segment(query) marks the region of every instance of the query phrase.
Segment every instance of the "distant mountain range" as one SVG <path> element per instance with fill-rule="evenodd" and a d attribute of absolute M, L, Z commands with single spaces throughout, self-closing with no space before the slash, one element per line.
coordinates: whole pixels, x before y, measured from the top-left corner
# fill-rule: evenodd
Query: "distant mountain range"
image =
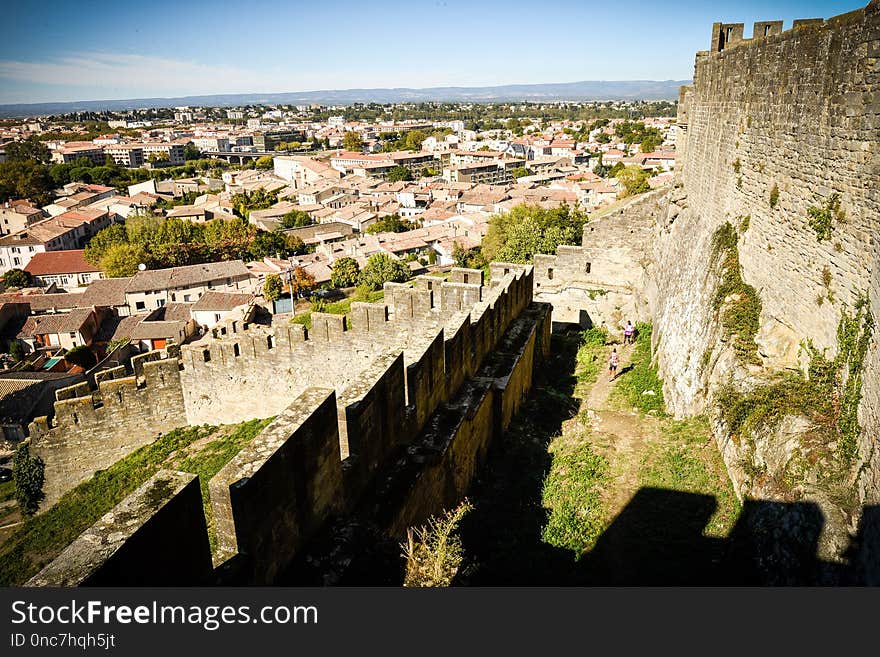
<path fill-rule="evenodd" d="M 634 80 L 630 81 L 584 81 L 567 83 L 521 84 L 487 87 L 379 88 L 255 94 L 231 94 L 188 96 L 168 98 L 151 98 L 0 105 L 0 116 L 7 117 L 50 115 L 79 111 L 121 110 L 184 106 L 226 106 L 283 104 L 292 105 L 318 104 L 327 105 L 349 105 L 355 103 L 438 102 L 473 102 L 477 103 L 523 101 L 534 101 L 674 100 L 678 98 L 680 85 L 690 84 L 690 80 L 676 80 L 658 81 Z"/>

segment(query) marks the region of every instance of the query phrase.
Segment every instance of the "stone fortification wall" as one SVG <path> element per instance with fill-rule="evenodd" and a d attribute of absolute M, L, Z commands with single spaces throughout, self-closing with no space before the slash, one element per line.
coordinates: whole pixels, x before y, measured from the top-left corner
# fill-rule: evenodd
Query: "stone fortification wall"
<path fill-rule="evenodd" d="M 55 391 L 54 418 L 39 417 L 28 427 L 33 453 L 45 461 L 44 508 L 48 508 L 65 492 L 101 469 L 107 468 L 121 458 L 167 431 L 186 425 L 178 360 L 154 360 L 158 355 L 152 352 L 132 359 L 136 372 L 141 372 L 143 377 L 103 378 L 94 393 L 86 382 Z"/>
<path fill-rule="evenodd" d="M 351 378 L 342 393 L 327 387 L 307 387 L 278 414 L 274 421 L 208 483 L 219 548 L 214 556 L 214 581 L 263 584 L 274 582 L 319 529 L 335 517 L 360 513 L 381 497 L 381 512 L 373 518 L 384 531 L 398 534 L 406 528 L 400 523 L 419 521 L 458 501 L 466 490 L 492 439 L 505 429 L 531 386 L 533 365 L 549 346 L 549 307 L 531 303 L 532 267 L 493 264 L 493 287 L 463 281 L 451 283 L 454 293 L 435 281 L 417 282 L 415 286 L 389 287 L 392 307 L 359 306 L 350 332 L 345 323 L 338 324 L 337 340 L 359 333 L 369 337 L 368 324 L 357 322 L 357 317 L 395 318 L 391 326 L 409 324 L 411 338 L 382 353 Z M 128 550 L 128 539 L 109 547 L 102 539 L 91 552 L 86 548 L 91 539 L 84 535 L 30 583 L 44 585 L 129 580 L 119 564 L 128 563 L 129 555 L 141 555 L 140 548 Z M 198 367 L 223 365 L 213 354 L 225 354 L 231 345 L 262 337 L 252 327 L 230 326 L 207 345 L 188 349 L 196 355 L 205 347 L 212 356 Z M 197 546 L 205 521 L 183 530 L 174 522 L 138 518 L 150 540 L 172 542 L 171 535 L 161 536 L 165 526 L 184 532 L 186 544 Z M 204 555 L 195 549 L 190 557 L 203 573 Z M 192 504 L 180 503 L 181 515 L 190 516 Z M 466 313 L 462 300 L 466 298 L 478 299 Z M 102 536 L 103 524 L 88 531 Z M 425 301 L 440 297 L 439 307 Z M 147 372 L 163 362 L 146 364 Z M 162 508 L 174 508 L 169 500 Z"/>
<path fill-rule="evenodd" d="M 647 270 L 651 258 L 655 224 L 665 212 L 664 190 L 657 190 L 622 203 L 613 210 L 594 217 L 585 225 L 582 246 L 559 246 L 556 255 L 536 255 L 534 259 L 535 277 L 535 299 L 552 304 L 554 324 L 576 324 L 584 328 L 604 327 L 613 335 L 621 334 L 626 321 L 647 320 L 651 314 L 645 291 L 649 284 Z"/>
<path fill-rule="evenodd" d="M 731 362 L 723 356 L 707 366 L 703 354 L 720 350 L 716 316 L 711 301 L 717 282 L 711 271 L 712 235 L 727 221 L 739 231 L 738 252 L 744 282 L 756 289 L 761 301 L 760 328 L 756 338 L 762 365 L 747 367 L 742 377 L 803 366 L 801 344 L 808 340 L 832 357 L 837 351 L 837 328 L 842 312 L 852 310 L 860 296 L 867 295 L 874 318 L 880 311 L 878 260 L 880 199 L 880 6 L 876 1 L 864 9 L 823 21 L 800 22 L 786 32 L 773 27 L 765 37 L 762 23 L 753 39 L 740 40 L 741 27 L 732 30 L 733 41 L 718 42 L 728 26 L 714 26 L 711 51 L 697 54 L 693 87 L 684 92 L 679 121 L 685 129 L 680 183 L 665 221 L 657 227 L 654 254 L 656 288 L 652 293 L 659 367 L 664 377 L 667 402 L 677 414 L 700 412 Z M 880 454 L 875 441 L 880 429 L 880 345 L 875 334 L 865 362 L 859 418 L 863 428 L 860 456 L 868 462 L 860 484 L 862 497 L 880 495 Z M 811 225 L 811 210 L 831 208 L 827 233 Z M 741 455 L 734 448 L 727 458 L 733 465 Z"/>
<path fill-rule="evenodd" d="M 693 85 L 682 89 L 679 110 L 678 169 L 674 186 L 660 198 L 635 201 L 619 215 L 589 223 L 581 251 L 567 247 L 554 256 L 535 258 L 536 297 L 554 303 L 554 319 L 616 323 L 621 312 L 643 313 L 653 319 L 654 348 L 668 410 L 679 416 L 706 412 L 716 417 L 720 390 L 729 383 L 742 392 L 766 383 L 785 371 L 806 370 L 806 343 L 833 359 L 838 350 L 838 327 L 844 313 L 851 315 L 860 299 L 867 298 L 874 319 L 880 315 L 880 5 L 876 0 L 863 9 L 826 20 L 795 21 L 793 28 L 785 31 L 779 21 L 756 23 L 753 39 L 745 39 L 743 24 L 715 24 L 709 50 L 697 54 Z M 755 482 L 779 480 L 810 427 L 791 417 L 756 446 L 739 441 L 716 421 L 716 437 L 739 493 L 772 497 L 773 490 Z M 863 365 L 858 419 L 862 429 L 854 465 L 844 479 L 856 490 L 861 504 L 880 498 L 880 342 L 876 328 Z M 721 266 L 713 239 L 727 223 L 733 229 L 739 276 L 759 301 L 754 357 L 736 358 L 734 335 L 723 325 L 724 308 L 742 298 L 743 289 L 718 301 Z M 592 249 L 616 261 L 605 265 L 609 274 L 604 280 Z M 627 294 L 612 296 L 613 283 L 627 288 Z M 607 280 L 607 297 L 593 291 Z"/>

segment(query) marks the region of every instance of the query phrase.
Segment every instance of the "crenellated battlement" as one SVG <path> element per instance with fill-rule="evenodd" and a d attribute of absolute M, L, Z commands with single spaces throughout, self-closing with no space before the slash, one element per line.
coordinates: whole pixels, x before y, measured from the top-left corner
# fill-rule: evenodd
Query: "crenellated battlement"
<path fill-rule="evenodd" d="M 392 304 L 355 304 L 351 331 L 341 316 L 313 316 L 312 331 L 296 325 L 272 328 L 231 323 L 216 335 L 182 349 L 182 369 L 175 369 L 184 397 L 196 394 L 189 386 L 207 379 L 213 385 L 238 375 L 244 378 L 218 391 L 210 406 L 218 414 L 229 400 L 226 388 L 243 398 L 253 375 L 262 387 L 262 398 L 279 397 L 284 405 L 270 425 L 222 469 L 208 484 L 219 548 L 214 556 L 215 577 L 223 581 L 264 584 L 274 582 L 318 529 L 335 516 L 380 503 L 386 530 L 399 534 L 401 519 L 421 519 L 456 501 L 467 487 L 492 438 L 502 432 L 530 387 L 534 362 L 549 348 L 549 308 L 531 303 L 532 266 L 502 265 L 493 269 L 493 286 L 481 286 L 482 274 L 459 269 L 453 281 L 418 281 L 412 286 L 391 286 Z M 212 556 L 204 550 L 203 524 L 191 521 L 196 487 L 170 473 L 159 473 L 176 484 L 156 502 L 156 515 L 144 514 L 138 536 L 159 551 L 180 541 L 189 547 L 183 558 L 191 564 L 191 573 L 203 573 Z M 70 558 L 89 565 L 78 569 L 76 582 L 103 581 L 108 563 L 103 537 L 111 524 L 106 517 L 90 530 L 92 538 L 82 537 L 30 583 L 47 586 L 60 579 Z M 115 391 L 135 395 L 151 386 L 171 386 L 172 360 L 144 363 L 144 386 L 139 389 L 133 377 L 101 382 L 103 396 Z M 291 396 L 279 382 L 286 370 L 308 369 L 304 361 L 311 357 L 324 386 L 309 386 Z M 343 358 L 348 371 L 342 383 L 329 375 L 335 358 Z M 140 509 L 145 492 L 140 489 L 121 505 Z M 364 364 L 352 371 L 350 350 L 364 349 Z M 128 540 L 129 550 L 111 565 L 116 575 L 120 560 L 141 558 Z M 91 404 L 91 397 L 73 397 L 58 404 Z M 273 379 L 260 375 L 266 362 L 280 375 Z M 406 312 L 416 307 L 425 312 L 421 320 Z M 471 308 L 461 309 L 462 299 L 478 299 Z M 174 541 L 167 540 L 168 527 L 177 527 Z M 252 401 L 251 411 L 266 407 Z"/>
<path fill-rule="evenodd" d="M 155 360 L 160 356 L 156 351 L 133 358 L 133 368 L 143 376 L 123 376 L 125 368 L 116 368 L 99 378 L 98 389 L 94 391 L 84 382 L 57 391 L 53 417 L 38 417 L 28 428 L 34 454 L 40 456 L 45 462 L 44 508 L 55 502 L 62 494 L 100 469 L 106 468 L 130 452 L 154 440 L 156 436 L 186 424 L 180 378 L 180 366 L 177 359 Z"/>
<path fill-rule="evenodd" d="M 786 37 L 802 29 L 821 30 L 835 30 L 850 22 L 857 22 L 864 17 L 865 12 L 874 12 L 879 11 L 878 2 L 874 0 L 867 7 L 826 19 L 819 18 L 799 19 L 794 19 L 790 30 L 783 30 L 784 24 L 783 20 L 759 21 L 754 23 L 752 29 L 752 35 L 749 39 L 744 37 L 745 23 L 713 23 L 709 51 L 711 53 L 719 53 L 736 46 L 754 44 L 764 39 L 782 36 Z"/>

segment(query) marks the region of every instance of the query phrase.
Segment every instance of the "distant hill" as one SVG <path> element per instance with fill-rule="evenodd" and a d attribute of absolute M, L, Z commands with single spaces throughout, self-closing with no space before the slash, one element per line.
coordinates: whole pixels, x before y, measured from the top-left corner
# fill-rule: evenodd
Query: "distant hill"
<path fill-rule="evenodd" d="M 181 106 L 220 106 L 294 104 L 346 105 L 357 103 L 432 102 L 467 102 L 632 100 L 677 100 L 680 85 L 690 84 L 690 80 L 654 81 L 636 80 L 631 81 L 585 81 L 565 83 L 533 84 L 521 84 L 487 87 L 379 88 L 255 94 L 233 94 L 131 99 L 0 105 L 0 116 L 6 117 L 47 115 L 79 111 L 120 110 Z"/>

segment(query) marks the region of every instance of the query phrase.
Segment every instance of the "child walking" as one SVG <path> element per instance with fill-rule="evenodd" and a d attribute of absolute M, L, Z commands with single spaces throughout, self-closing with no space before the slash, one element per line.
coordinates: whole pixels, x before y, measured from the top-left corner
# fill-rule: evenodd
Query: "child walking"
<path fill-rule="evenodd" d="M 613 348 L 609 360 L 609 371 L 610 381 L 612 381 L 616 378 L 619 361 L 619 356 L 615 348 Z"/>

